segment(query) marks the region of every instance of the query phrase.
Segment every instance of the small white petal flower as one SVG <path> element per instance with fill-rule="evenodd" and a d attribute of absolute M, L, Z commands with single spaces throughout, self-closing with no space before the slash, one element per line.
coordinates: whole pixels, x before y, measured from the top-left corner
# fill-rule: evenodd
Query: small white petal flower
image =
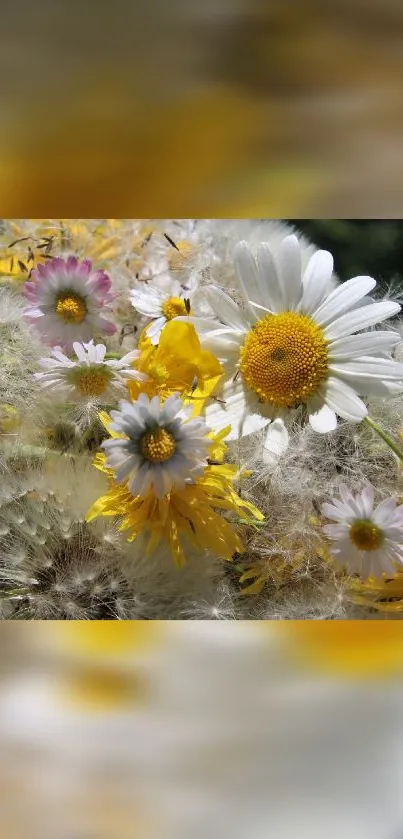
<path fill-rule="evenodd" d="M 346 567 L 349 574 L 358 573 L 364 581 L 369 577 L 381 577 L 383 573 L 393 578 L 398 570 L 397 565 L 403 566 L 403 505 L 398 506 L 393 498 L 386 499 L 374 509 L 374 496 L 372 487 L 368 486 L 360 494 L 353 496 L 346 487 L 340 486 L 340 499 L 333 499 L 332 503 L 327 503 L 322 506 L 322 514 L 335 523 L 323 526 L 324 533 L 334 542 L 331 552 L 338 564 Z"/>
<path fill-rule="evenodd" d="M 190 306 L 189 289 L 185 290 L 178 282 L 172 281 L 169 289 L 163 289 L 151 284 L 143 284 L 142 288 L 130 290 L 130 299 L 133 306 L 138 312 L 150 319 L 152 319 L 152 323 L 146 328 L 146 334 L 154 345 L 158 344 L 161 333 L 166 323 L 176 317 L 188 315 L 191 310 Z"/>
<path fill-rule="evenodd" d="M 218 430 L 230 424 L 233 428 L 228 440 L 249 434 L 280 418 L 284 418 L 295 408 L 305 405 L 313 429 L 324 434 L 336 427 L 336 414 L 351 422 L 361 422 L 368 410 L 359 395 L 384 395 L 403 390 L 403 364 L 396 363 L 390 355 L 400 336 L 392 331 L 374 331 L 354 335 L 398 313 L 401 305 L 392 301 L 375 302 L 368 296 L 377 283 L 368 276 L 356 277 L 329 291 L 333 268 L 332 255 L 325 251 L 316 251 L 303 273 L 300 244 L 295 235 L 284 238 L 276 257 L 265 242 L 259 245 L 255 256 L 246 242 L 239 242 L 235 249 L 235 267 L 245 300 L 245 309 L 241 308 L 218 287 L 209 287 L 205 292 L 218 320 L 192 318 L 204 346 L 219 357 L 228 372 L 221 400 L 207 407 L 207 420 Z"/>
<path fill-rule="evenodd" d="M 38 362 L 44 371 L 33 375 L 47 391 L 64 393 L 77 400 L 94 400 L 104 402 L 112 400 L 125 393 L 128 380 L 132 379 L 143 382 L 147 377 L 132 367 L 133 362 L 137 360 L 140 354 L 139 350 L 131 351 L 119 359 L 105 360 L 106 346 L 102 344 L 95 345 L 93 341 L 85 344 L 74 342 L 73 347 L 76 359 L 72 359 L 56 348 L 52 350 L 52 357 L 43 358 Z"/>
<path fill-rule="evenodd" d="M 208 437 L 209 429 L 202 418 L 190 419 L 192 407 L 185 407 L 178 394 L 174 394 L 160 404 L 160 397 L 154 396 L 151 400 L 143 392 L 134 403 L 123 400 L 119 403 L 119 410 L 110 412 L 113 422 L 110 427 L 112 431 L 125 435 L 125 438 L 116 438 L 105 440 L 102 444 L 107 456 L 107 466 L 114 469 L 117 483 L 128 483 L 129 490 L 134 496 L 145 495 L 150 488 L 160 499 L 174 488 L 183 488 L 185 484 L 194 482 L 195 478 L 203 472 L 207 464 L 208 451 L 212 443 Z"/>

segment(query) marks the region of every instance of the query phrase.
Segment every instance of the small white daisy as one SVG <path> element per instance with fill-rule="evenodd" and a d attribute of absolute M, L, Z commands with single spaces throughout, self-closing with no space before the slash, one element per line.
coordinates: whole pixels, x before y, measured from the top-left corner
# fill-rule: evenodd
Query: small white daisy
<path fill-rule="evenodd" d="M 191 310 L 189 291 L 184 289 L 178 281 L 170 281 L 168 288 L 161 288 L 151 284 L 144 284 L 140 289 L 132 289 L 130 293 L 131 304 L 137 311 L 148 318 L 152 319 L 152 323 L 145 330 L 153 345 L 158 345 L 162 330 L 168 321 L 179 316 L 187 316 Z"/>
<path fill-rule="evenodd" d="M 136 350 L 129 352 L 119 359 L 111 359 L 105 360 L 106 346 L 102 344 L 95 345 L 92 340 L 88 343 L 74 342 L 73 347 L 76 359 L 69 358 L 58 349 L 52 349 L 52 357 L 40 359 L 39 363 L 45 372 L 34 373 L 35 378 L 40 382 L 41 386 L 52 392 L 60 392 L 78 400 L 94 399 L 98 401 L 108 402 L 125 393 L 128 379 L 132 379 L 143 382 L 147 377 L 132 367 L 133 362 L 137 360 L 140 355 L 140 351 Z"/>
<path fill-rule="evenodd" d="M 276 259 L 266 242 L 258 246 L 256 259 L 247 242 L 238 243 L 235 250 L 235 267 L 246 304 L 243 310 L 218 287 L 210 286 L 205 292 L 218 321 L 191 317 L 205 347 L 217 355 L 226 368 L 227 376 L 221 399 L 207 408 L 206 418 L 217 431 L 230 423 L 232 430 L 229 439 L 254 433 L 276 419 L 283 420 L 291 410 L 301 406 L 306 408 L 312 428 L 321 433 L 333 430 L 337 423 L 336 414 L 351 422 L 359 422 L 367 415 L 367 408 L 358 395 L 385 395 L 403 389 L 403 366 L 390 359 L 390 353 L 399 340 L 399 335 L 391 331 L 368 331 L 363 334 L 354 335 L 398 313 L 401 305 L 392 301 L 375 302 L 367 296 L 377 283 L 368 276 L 356 277 L 328 292 L 333 270 L 333 257 L 326 251 L 316 251 L 303 272 L 301 266 L 301 250 L 297 236 L 284 237 Z M 275 432 L 275 450 L 279 451 L 287 445 L 287 433 L 283 422 L 283 443 L 280 439 L 280 426 L 269 430 L 266 444 L 270 460 L 272 454 L 271 431 Z"/>
<path fill-rule="evenodd" d="M 117 483 L 128 482 L 128 487 L 133 496 L 144 495 L 151 488 L 157 497 L 161 498 L 175 488 L 183 488 L 185 484 L 194 482 L 195 478 L 202 473 L 207 464 L 208 451 L 212 441 L 207 437 L 209 429 L 202 418 L 190 419 L 192 406 L 185 407 L 178 394 L 174 394 L 160 404 L 160 397 L 155 396 L 150 400 L 148 396 L 142 393 L 135 402 L 122 400 L 119 404 L 120 411 L 110 411 L 113 422 L 110 427 L 112 431 L 125 435 L 125 439 L 117 438 L 105 440 L 102 444 L 107 456 L 107 465 L 115 471 Z"/>
<path fill-rule="evenodd" d="M 358 573 L 364 581 L 369 577 L 382 577 L 382 573 L 394 578 L 397 572 L 396 563 L 403 565 L 403 505 L 397 506 L 395 499 L 387 498 L 374 509 L 374 495 L 372 487 L 368 486 L 359 494 L 353 496 L 345 486 L 340 486 L 340 499 L 333 499 L 331 504 L 327 503 L 322 506 L 322 514 L 337 523 L 326 525 L 322 528 L 334 543 L 331 552 L 338 564 L 346 567 L 349 574 Z"/>

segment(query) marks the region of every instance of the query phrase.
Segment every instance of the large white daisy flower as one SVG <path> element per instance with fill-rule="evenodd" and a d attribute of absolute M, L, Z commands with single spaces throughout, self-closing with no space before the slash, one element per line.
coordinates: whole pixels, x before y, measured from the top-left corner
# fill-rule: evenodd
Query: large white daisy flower
<path fill-rule="evenodd" d="M 280 420 L 268 433 L 266 443 L 268 454 L 272 454 L 272 432 L 276 454 L 287 444 L 287 432 L 282 420 L 290 410 L 304 405 L 308 413 L 311 425 L 316 431 L 324 433 L 336 428 L 336 415 L 357 423 L 367 415 L 367 408 L 358 395 L 384 395 L 403 388 L 403 367 L 388 356 L 399 340 L 399 335 L 391 331 L 368 331 L 363 334 L 355 334 L 396 314 L 400 309 L 399 304 L 391 301 L 376 302 L 367 296 L 376 285 L 375 279 L 365 276 L 356 277 L 328 292 L 333 270 L 333 258 L 328 251 L 316 251 L 302 273 L 300 245 L 295 234 L 284 238 L 276 259 L 266 243 L 258 245 L 256 257 L 246 242 L 239 242 L 235 250 L 235 268 L 245 301 L 243 310 L 218 287 L 210 286 L 205 291 L 220 323 L 207 319 L 192 318 L 205 347 L 215 353 L 226 367 L 227 378 L 221 399 L 207 408 L 207 420 L 218 430 L 229 424 L 233 427 L 229 439 L 247 435 L 262 428 L 275 419 Z"/>
<path fill-rule="evenodd" d="M 58 257 L 50 260 L 44 265 L 40 264 L 31 274 L 31 280 L 25 283 L 24 293 L 29 302 L 24 311 L 25 317 L 40 333 L 43 340 L 50 345 L 71 348 L 74 341 L 82 341 L 92 339 L 97 333 L 114 334 L 116 327 L 113 323 L 105 318 L 105 314 L 110 314 L 110 308 L 113 297 L 111 291 L 111 280 L 103 270 L 93 270 L 91 261 L 86 259 L 81 262 L 74 256 L 69 256 L 66 260 Z"/>
<path fill-rule="evenodd" d="M 331 552 L 338 564 L 346 567 L 349 574 L 358 573 L 364 581 L 369 577 L 382 577 L 382 573 L 394 578 L 397 572 L 397 564 L 403 565 L 403 505 L 397 506 L 394 498 L 387 498 L 374 509 L 374 496 L 372 487 L 368 486 L 359 494 L 354 496 L 342 485 L 340 491 L 341 500 L 333 499 L 331 504 L 327 503 L 322 506 L 322 514 L 336 523 L 323 526 L 323 530 L 334 543 Z"/>
<path fill-rule="evenodd" d="M 127 382 L 130 378 L 141 382 L 148 377 L 136 370 L 131 366 L 140 355 L 140 351 L 136 350 L 129 352 L 119 359 L 111 359 L 105 360 L 106 348 L 104 344 L 95 344 L 91 341 L 87 343 L 74 342 L 73 347 L 76 359 L 69 358 L 58 349 L 53 349 L 50 357 L 40 359 L 39 363 L 44 372 L 33 374 L 42 386 L 52 392 L 61 392 L 79 400 L 93 398 L 105 402 L 115 399 L 117 395 L 122 395 L 126 390 Z"/>
<path fill-rule="evenodd" d="M 117 483 L 128 482 L 128 487 L 133 496 L 144 495 L 151 488 L 157 497 L 161 498 L 175 488 L 182 488 L 187 483 L 193 483 L 196 477 L 205 470 L 211 440 L 207 437 L 209 430 L 202 418 L 190 419 L 192 406 L 185 407 L 178 394 L 174 394 L 160 404 L 160 397 L 155 396 L 150 400 L 148 396 L 142 393 L 135 402 L 120 400 L 118 411 L 111 411 L 112 422 L 110 429 L 126 437 L 105 440 L 102 445 L 106 452 L 108 466 L 115 471 Z"/>

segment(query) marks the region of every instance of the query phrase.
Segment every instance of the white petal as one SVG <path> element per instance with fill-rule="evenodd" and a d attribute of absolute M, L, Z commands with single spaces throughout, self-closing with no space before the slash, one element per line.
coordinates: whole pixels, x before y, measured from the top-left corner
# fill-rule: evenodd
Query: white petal
<path fill-rule="evenodd" d="M 364 510 L 365 516 L 369 518 L 372 516 L 373 510 L 374 492 L 372 486 L 367 486 L 363 491 L 361 495 L 362 502 Z"/>
<path fill-rule="evenodd" d="M 262 284 L 261 277 L 258 271 L 257 265 L 249 246 L 246 242 L 242 241 L 236 245 L 234 253 L 234 264 L 240 286 L 247 301 L 253 300 L 262 305 L 265 303 L 264 285 Z"/>
<path fill-rule="evenodd" d="M 344 315 L 330 324 L 325 330 L 326 339 L 331 340 L 343 337 L 367 328 L 396 314 L 400 311 L 400 304 L 389 301 L 381 301 L 370 305 L 361 307 L 350 312 Z"/>
<path fill-rule="evenodd" d="M 366 406 L 351 387 L 339 379 L 329 377 L 322 394 L 325 402 L 330 409 L 340 416 L 352 422 L 360 422 L 367 414 L 367 410 Z"/>
<path fill-rule="evenodd" d="M 283 240 L 280 247 L 278 259 L 278 263 L 281 281 L 283 287 L 282 291 L 283 297 L 287 310 L 295 311 L 301 299 L 302 293 L 301 268 L 301 252 L 298 238 L 294 235 L 290 235 Z"/>
<path fill-rule="evenodd" d="M 386 380 L 390 379 L 401 380 L 403 377 L 403 365 L 392 360 L 379 358 L 364 358 L 366 357 L 329 365 L 329 370 L 339 376 L 358 380 L 361 377 L 369 378 L 373 377 Z"/>
<path fill-rule="evenodd" d="M 59 350 L 55 349 L 53 349 L 52 353 L 55 359 L 57 359 L 62 365 L 67 366 L 71 366 L 71 364 L 75 364 L 75 362 L 73 362 L 63 353 Z"/>
<path fill-rule="evenodd" d="M 319 433 L 327 433 L 334 430 L 337 426 L 337 418 L 335 412 L 326 405 L 324 405 L 320 410 L 315 413 L 309 415 L 309 423 L 314 430 Z"/>
<path fill-rule="evenodd" d="M 380 526 L 383 526 L 388 521 L 389 517 L 393 514 L 396 509 L 396 501 L 392 498 L 386 499 L 378 505 L 374 512 L 373 517 L 374 522 Z"/>
<path fill-rule="evenodd" d="M 163 498 L 165 494 L 169 491 L 170 487 L 170 481 L 165 482 L 164 478 L 166 478 L 166 470 L 161 466 L 156 466 L 153 470 L 153 482 L 155 495 L 159 498 Z M 169 488 L 166 490 L 166 483 Z"/>
<path fill-rule="evenodd" d="M 288 447 L 289 443 L 289 435 L 282 419 L 277 419 L 270 423 L 265 439 L 263 449 L 263 460 L 266 465 L 275 466 L 279 458 Z"/>
<path fill-rule="evenodd" d="M 311 258 L 306 269 L 302 280 L 303 290 L 303 294 L 300 306 L 301 311 L 307 314 L 311 314 L 320 304 L 324 297 L 333 272 L 333 257 L 328 251 L 322 250 L 318 250 Z"/>
<path fill-rule="evenodd" d="M 332 342 L 329 347 L 329 358 L 332 362 L 341 359 L 359 357 L 363 355 L 377 355 L 383 353 L 389 353 L 398 342 L 400 338 L 399 334 L 392 331 L 379 331 L 381 330 L 340 338 Z"/>
<path fill-rule="evenodd" d="M 161 315 L 161 304 L 169 296 L 151 287 L 147 287 L 147 291 L 142 291 L 132 290 L 130 294 L 130 300 L 134 308 L 143 315 L 153 318 L 157 317 Z"/>
<path fill-rule="evenodd" d="M 245 327 L 245 318 L 237 304 L 226 294 L 220 289 L 214 286 L 208 286 L 205 290 L 206 297 L 211 307 L 220 321 L 236 329 L 243 331 Z"/>
<path fill-rule="evenodd" d="M 354 278 L 342 284 L 335 289 L 319 307 L 313 314 L 314 321 L 321 326 L 325 326 L 349 310 L 370 291 L 376 286 L 376 282 L 373 278 L 366 276 Z"/>
<path fill-rule="evenodd" d="M 340 523 L 338 524 L 334 524 L 324 525 L 322 529 L 324 533 L 328 536 L 333 539 L 337 539 L 337 540 L 346 538 L 348 535 L 348 527 L 344 524 Z"/>
<path fill-rule="evenodd" d="M 273 313 L 278 313 L 285 309 L 285 305 L 281 280 L 279 275 L 270 249 L 267 243 L 263 243 L 258 246 L 257 253 L 257 261 L 260 280 L 261 285 L 264 290 L 263 301 L 263 305 L 268 307 Z"/>
<path fill-rule="evenodd" d="M 348 522 L 355 516 L 347 505 L 341 505 L 340 502 L 335 501 L 333 504 L 328 503 L 324 503 L 321 508 L 321 512 L 324 517 L 334 520 L 341 523 Z"/>
<path fill-rule="evenodd" d="M 73 348 L 79 361 L 86 363 L 87 361 L 87 354 L 82 344 L 78 342 L 74 342 L 73 344 Z"/>
<path fill-rule="evenodd" d="M 231 431 L 226 439 L 233 440 L 250 434 L 262 429 L 269 423 L 269 419 L 251 411 L 246 398 L 242 383 L 237 381 L 227 383 L 219 397 L 221 402 L 213 401 L 206 409 L 206 423 L 216 431 L 220 431 L 228 425 L 231 425 Z"/>
<path fill-rule="evenodd" d="M 167 322 L 165 317 L 159 317 L 151 323 L 146 329 L 146 333 L 150 340 L 153 345 L 158 345 L 160 337 L 162 330 Z"/>
<path fill-rule="evenodd" d="M 106 346 L 103 344 L 97 344 L 95 348 L 95 359 L 97 363 L 102 364 L 102 361 L 103 363 L 106 352 Z"/>

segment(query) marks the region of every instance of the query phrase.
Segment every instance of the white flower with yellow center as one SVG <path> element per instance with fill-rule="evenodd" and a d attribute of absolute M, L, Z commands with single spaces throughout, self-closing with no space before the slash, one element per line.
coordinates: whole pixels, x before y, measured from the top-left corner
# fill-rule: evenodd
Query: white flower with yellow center
<path fill-rule="evenodd" d="M 134 369 L 132 365 L 139 357 L 140 351 L 136 350 L 129 352 L 119 359 L 105 359 L 106 351 L 106 346 L 102 344 L 95 345 L 92 340 L 88 343 L 74 342 L 73 347 L 76 359 L 69 358 L 58 349 L 52 349 L 52 357 L 40 359 L 39 363 L 45 372 L 34 373 L 35 378 L 40 382 L 41 386 L 52 392 L 60 392 L 79 400 L 95 399 L 104 402 L 108 402 L 125 393 L 128 380 L 143 381 L 148 377 Z"/>
<path fill-rule="evenodd" d="M 137 311 L 148 318 L 152 319 L 152 323 L 146 328 L 146 334 L 154 345 L 158 345 L 161 332 L 166 323 L 179 316 L 187 316 L 191 310 L 190 305 L 189 290 L 185 290 L 178 282 L 172 281 L 169 288 L 160 288 L 155 285 L 148 284 L 144 284 L 141 289 L 133 289 L 130 293 L 130 299 L 133 306 Z"/>
<path fill-rule="evenodd" d="M 338 564 L 346 567 L 349 574 L 358 573 L 364 581 L 369 577 L 382 577 L 382 573 L 394 578 L 399 566 L 403 566 L 403 505 L 397 506 L 395 498 L 387 498 L 374 509 L 374 496 L 372 487 L 368 486 L 359 494 L 354 496 L 342 485 L 340 491 L 341 500 L 333 499 L 331 504 L 327 503 L 322 506 L 322 514 L 336 523 L 323 526 L 324 531 L 334 543 L 331 552 Z"/>
<path fill-rule="evenodd" d="M 107 456 L 107 466 L 116 471 L 115 480 L 119 483 L 127 482 L 129 491 L 135 496 L 144 495 L 150 488 L 159 499 L 175 488 L 183 487 L 188 483 L 193 483 L 206 467 L 211 441 L 208 437 L 209 429 L 202 418 L 190 419 L 192 406 L 185 407 L 182 401 L 177 394 L 172 395 L 161 404 L 158 395 L 151 399 L 143 392 L 134 403 L 123 400 L 119 403 L 120 411 L 111 411 L 112 422 L 110 426 L 111 431 L 125 435 L 125 437 L 105 440 L 102 444 Z"/>
<path fill-rule="evenodd" d="M 383 395 L 403 389 L 403 367 L 388 356 L 399 340 L 398 334 L 391 331 L 372 331 L 354 335 L 398 313 L 400 304 L 390 301 L 375 302 L 367 296 L 376 285 L 375 280 L 367 276 L 356 277 L 328 292 L 333 270 L 333 258 L 327 251 L 316 251 L 302 273 L 300 245 L 295 235 L 284 238 L 276 259 L 266 243 L 258 245 L 256 259 L 247 242 L 239 242 L 235 250 L 235 268 L 245 300 L 245 308 L 241 308 L 219 288 L 212 286 L 205 291 L 218 321 L 192 318 L 204 346 L 216 355 L 226 365 L 227 379 L 220 399 L 207 408 L 207 419 L 217 431 L 229 424 L 233 427 L 229 439 L 247 435 L 264 427 L 274 420 L 266 438 L 267 454 L 279 453 L 287 444 L 288 435 L 282 419 L 293 409 L 305 406 L 312 427 L 323 434 L 336 427 L 336 414 L 349 421 L 359 422 L 367 415 L 367 408 L 358 395 Z"/>

